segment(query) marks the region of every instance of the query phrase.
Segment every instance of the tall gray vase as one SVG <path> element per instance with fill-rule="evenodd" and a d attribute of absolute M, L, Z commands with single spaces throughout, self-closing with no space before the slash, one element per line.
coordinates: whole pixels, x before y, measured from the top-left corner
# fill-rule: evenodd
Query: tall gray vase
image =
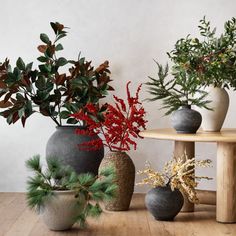
<path fill-rule="evenodd" d="M 75 133 L 77 129 L 85 129 L 85 127 L 79 126 L 58 126 L 55 131 L 49 139 L 47 143 L 46 150 L 46 159 L 54 158 L 58 158 L 60 160 L 66 165 L 73 167 L 78 174 L 85 173 L 89 172 L 97 176 L 99 166 L 104 156 L 104 148 L 94 151 L 90 151 L 80 150 L 79 145 L 82 143 L 99 138 L 98 136 L 79 135 Z"/>

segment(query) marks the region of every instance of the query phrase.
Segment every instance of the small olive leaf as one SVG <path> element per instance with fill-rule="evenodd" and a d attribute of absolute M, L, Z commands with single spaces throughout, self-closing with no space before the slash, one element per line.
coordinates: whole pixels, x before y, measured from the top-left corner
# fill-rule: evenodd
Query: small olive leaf
<path fill-rule="evenodd" d="M 7 123 L 10 125 L 12 122 L 13 115 L 11 113 L 7 118 Z"/>
<path fill-rule="evenodd" d="M 28 72 L 32 70 L 33 62 L 30 63 L 26 65 L 26 69 Z"/>
<path fill-rule="evenodd" d="M 43 62 L 47 62 L 48 60 L 46 57 L 42 56 L 41 56 L 37 58 L 38 61 Z"/>
<path fill-rule="evenodd" d="M 65 58 L 62 57 L 58 58 L 58 59 L 56 63 L 57 66 L 63 66 L 67 64 L 67 60 Z"/>
<path fill-rule="evenodd" d="M 25 108 L 23 106 L 19 111 L 18 109 L 18 114 L 19 118 L 23 118 L 21 117 L 25 116 Z"/>
<path fill-rule="evenodd" d="M 45 88 L 46 84 L 46 80 L 44 76 L 39 76 L 35 83 L 35 86 L 40 90 L 46 89 Z"/>
<path fill-rule="evenodd" d="M 70 118 L 68 119 L 67 119 L 66 123 L 69 124 L 75 124 L 79 122 L 74 118 Z"/>
<path fill-rule="evenodd" d="M 66 118 L 70 117 L 70 115 L 71 113 L 67 111 L 61 111 L 60 114 L 61 119 L 68 119 Z"/>
<path fill-rule="evenodd" d="M 40 37 L 41 41 L 47 44 L 51 43 L 50 42 L 50 39 L 49 38 L 46 34 L 42 33 L 41 32 Z"/>
<path fill-rule="evenodd" d="M 63 33 L 59 35 L 55 41 L 56 42 L 60 39 L 68 35 L 65 33 Z"/>
<path fill-rule="evenodd" d="M 19 69 L 21 70 L 25 70 L 25 64 L 20 56 L 17 60 L 16 64 Z"/>
<path fill-rule="evenodd" d="M 55 50 L 58 51 L 63 50 L 63 48 L 62 44 L 59 43 L 56 47 Z"/>

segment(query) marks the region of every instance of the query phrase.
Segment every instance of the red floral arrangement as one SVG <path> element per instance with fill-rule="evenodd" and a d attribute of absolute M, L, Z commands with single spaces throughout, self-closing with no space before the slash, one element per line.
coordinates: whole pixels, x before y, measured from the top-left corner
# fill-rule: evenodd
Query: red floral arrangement
<path fill-rule="evenodd" d="M 141 89 L 141 84 L 138 88 L 134 97 L 132 97 L 130 93 L 129 86 L 131 82 L 128 82 L 126 86 L 127 98 L 127 105 L 124 100 L 113 95 L 115 101 L 114 105 L 109 104 L 105 104 L 100 107 L 93 104 L 87 104 L 85 109 L 81 110 L 72 116 L 78 120 L 86 122 L 86 129 L 78 129 L 76 134 L 81 134 L 88 135 L 92 136 L 98 134 L 102 134 L 104 138 L 103 139 L 97 139 L 81 144 L 79 148 L 86 150 L 93 150 L 100 149 L 104 145 L 108 147 L 112 151 L 127 151 L 131 149 L 131 145 L 135 150 L 137 145 L 134 139 L 140 137 L 139 132 L 147 127 L 145 125 L 147 121 L 144 118 L 146 113 L 139 99 L 139 93 Z"/>

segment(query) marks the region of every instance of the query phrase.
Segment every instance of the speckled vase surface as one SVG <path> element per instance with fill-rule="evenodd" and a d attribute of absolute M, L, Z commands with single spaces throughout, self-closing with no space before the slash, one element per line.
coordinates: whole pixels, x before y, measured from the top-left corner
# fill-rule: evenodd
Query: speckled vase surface
<path fill-rule="evenodd" d="M 191 106 L 182 106 L 181 108 L 176 111 L 172 113 L 171 118 L 171 123 L 173 127 L 176 131 L 178 133 L 196 133 L 200 126 L 202 121 L 202 117 L 200 113 L 198 111 L 191 109 Z"/>
<path fill-rule="evenodd" d="M 118 186 L 116 197 L 111 201 L 105 203 L 105 209 L 111 211 L 125 211 L 129 209 L 130 204 L 132 197 L 134 189 L 135 173 L 135 167 L 133 162 L 131 158 L 124 152 L 108 152 L 103 159 L 99 168 L 99 170 L 105 167 L 110 165 L 114 166 L 116 174 L 116 177 L 115 182 Z"/>
<path fill-rule="evenodd" d="M 70 229 L 76 221 L 75 218 L 79 214 L 82 209 L 76 204 L 77 199 L 74 196 L 74 191 L 54 191 L 54 196 L 45 202 L 44 207 L 41 211 L 41 217 L 43 221 L 51 231 L 52 230 L 58 231 Z M 85 200 L 81 198 L 81 201 L 85 202 Z"/>
<path fill-rule="evenodd" d="M 46 157 L 47 159 L 51 158 L 55 158 L 59 159 L 66 165 L 73 167 L 75 171 L 79 174 L 81 173 L 85 173 L 89 172 L 97 176 L 99 166 L 104 155 L 104 148 L 97 150 L 90 151 L 84 150 L 79 149 L 79 144 L 100 138 L 96 135 L 97 136 L 80 135 L 76 134 L 76 129 L 86 129 L 82 125 L 81 127 L 77 126 L 61 126 L 56 128 L 56 130 L 49 139 L 47 143 L 46 150 Z"/>
<path fill-rule="evenodd" d="M 157 187 L 152 189 L 146 194 L 145 198 L 145 202 L 146 206 L 149 211 L 154 217 L 156 220 L 167 221 L 172 221 L 174 218 L 180 211 L 183 205 L 184 201 L 184 199 L 180 191 L 176 189 L 176 190 L 172 191 L 170 187 Z"/>
<path fill-rule="evenodd" d="M 227 92 L 224 88 L 220 88 L 211 86 L 205 88 L 205 90 L 208 94 L 206 98 L 207 100 L 211 101 L 207 106 L 213 110 L 208 110 L 204 108 L 198 108 L 197 110 L 201 113 L 202 117 L 202 127 L 203 131 L 212 132 L 218 132 L 220 131 L 222 127 L 227 114 L 228 109 L 229 105 L 229 96 Z"/>

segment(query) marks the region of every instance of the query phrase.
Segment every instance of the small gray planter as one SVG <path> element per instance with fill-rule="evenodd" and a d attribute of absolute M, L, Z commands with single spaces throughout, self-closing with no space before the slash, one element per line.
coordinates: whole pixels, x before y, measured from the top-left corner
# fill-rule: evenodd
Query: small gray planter
<path fill-rule="evenodd" d="M 165 221 L 169 221 L 173 220 L 175 216 L 179 213 L 183 205 L 184 201 L 184 199 L 180 191 L 176 189 L 176 190 L 172 191 L 170 187 L 158 187 L 151 189 L 146 195 L 145 199 L 145 203 L 147 208 L 157 221 L 158 220 Z"/>
<path fill-rule="evenodd" d="M 202 121 L 202 117 L 200 113 L 198 111 L 191 109 L 191 106 L 182 106 L 180 109 L 174 112 L 173 113 L 171 117 L 171 123 L 177 133 L 196 133 L 200 126 Z"/>
<path fill-rule="evenodd" d="M 85 127 L 73 126 L 61 126 L 56 128 L 56 130 L 49 139 L 46 148 L 46 159 L 53 158 L 57 158 L 61 160 L 65 165 L 69 165 L 75 169 L 78 174 L 90 172 L 97 176 L 98 173 L 98 168 L 104 156 L 104 148 L 94 151 L 87 151 L 79 149 L 79 144 L 93 140 L 99 138 L 98 136 L 79 135 L 75 133 L 77 129 L 85 129 Z"/>

